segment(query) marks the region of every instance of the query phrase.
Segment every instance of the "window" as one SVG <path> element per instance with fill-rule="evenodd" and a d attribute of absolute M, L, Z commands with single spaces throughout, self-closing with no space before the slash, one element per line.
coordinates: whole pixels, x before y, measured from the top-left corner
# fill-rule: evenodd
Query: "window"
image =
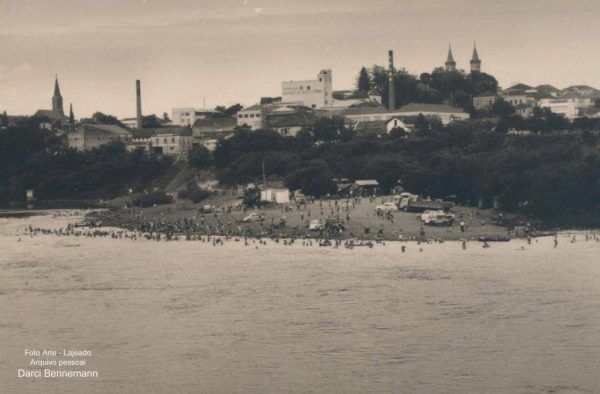
<path fill-rule="evenodd" d="M 254 118 L 255 115 L 254 114 L 250 114 L 250 118 Z"/>
<path fill-rule="evenodd" d="M 172 143 L 175 143 L 175 137 L 172 137 Z"/>
<path fill-rule="evenodd" d="M 307 90 L 310 90 L 310 86 L 307 86 Z"/>
<path fill-rule="evenodd" d="M 256 117 L 259 118 L 260 116 L 260 114 L 256 114 Z"/>
<path fill-rule="evenodd" d="M 167 138 L 164 138 L 164 142 L 166 145 L 167 141 Z"/>

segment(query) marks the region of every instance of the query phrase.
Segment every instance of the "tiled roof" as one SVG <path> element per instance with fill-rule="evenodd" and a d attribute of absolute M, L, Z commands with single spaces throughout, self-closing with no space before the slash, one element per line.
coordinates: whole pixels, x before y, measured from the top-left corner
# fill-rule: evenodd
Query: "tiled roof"
<path fill-rule="evenodd" d="M 498 97 L 498 94 L 494 92 L 490 91 L 486 91 L 484 92 L 479 94 L 474 97 Z"/>
<path fill-rule="evenodd" d="M 316 119 L 315 113 L 310 112 L 300 111 L 284 115 L 278 116 L 273 117 L 269 119 L 269 126 L 273 128 L 284 127 L 297 127 L 299 126 L 304 127 L 311 126 L 315 123 Z"/>
<path fill-rule="evenodd" d="M 463 109 L 453 107 L 445 104 L 440 104 L 418 103 L 410 103 L 398 109 L 397 112 L 403 113 L 404 112 L 408 113 L 417 112 L 426 112 L 449 113 L 464 113 Z"/>
<path fill-rule="evenodd" d="M 154 128 L 133 129 L 133 138 L 148 138 L 156 135 L 163 134 L 170 134 L 184 136 L 191 136 L 192 132 L 190 128 L 182 126 L 164 126 L 166 127 Z"/>
<path fill-rule="evenodd" d="M 130 131 L 117 125 L 99 124 L 81 124 L 79 127 L 80 130 L 87 131 L 98 131 L 105 132 L 118 135 L 123 135 L 125 134 L 130 135 L 131 133 Z"/>
<path fill-rule="evenodd" d="M 231 131 L 235 128 L 237 124 L 237 120 L 232 117 L 208 117 L 203 119 L 199 119 L 195 122 L 193 126 L 194 130 L 205 131 Z"/>
<path fill-rule="evenodd" d="M 33 117 L 40 118 L 47 118 L 51 120 L 68 120 L 69 118 L 62 114 L 56 111 L 52 110 L 37 110 L 33 116 Z"/>

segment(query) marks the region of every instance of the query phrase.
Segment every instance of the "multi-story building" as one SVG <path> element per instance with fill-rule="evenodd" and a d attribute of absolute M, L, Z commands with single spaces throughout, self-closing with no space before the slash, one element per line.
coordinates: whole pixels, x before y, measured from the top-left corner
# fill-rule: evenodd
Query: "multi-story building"
<path fill-rule="evenodd" d="M 258 104 L 245 108 L 241 110 L 236 114 L 237 120 L 237 125 L 241 127 L 248 127 L 252 130 L 260 129 L 265 127 L 263 119 L 264 118 L 265 110 L 268 105 L 263 105 Z"/>
<path fill-rule="evenodd" d="M 473 98 L 473 107 L 479 110 L 483 109 L 488 108 L 494 105 L 499 98 L 498 94 L 494 92 L 490 91 L 485 92 L 477 95 Z"/>
<path fill-rule="evenodd" d="M 465 120 L 469 118 L 469 114 L 461 109 L 442 104 L 410 103 L 394 111 L 390 111 L 386 108 L 381 106 L 377 107 L 370 106 L 368 107 L 354 107 L 342 112 L 341 115 L 352 123 L 370 121 L 382 121 L 386 122 L 390 119 L 396 117 L 403 119 L 415 117 L 421 115 L 427 118 L 435 117 L 440 119 L 444 126 L 456 120 Z"/>
<path fill-rule="evenodd" d="M 172 108 L 172 124 L 178 126 L 188 126 L 190 127 L 195 124 L 196 120 L 205 118 L 212 115 L 216 113 L 217 111 L 210 109 L 199 109 L 190 107 L 188 108 Z"/>
<path fill-rule="evenodd" d="M 187 159 L 187 155 L 193 146 L 193 141 L 192 130 L 187 127 L 178 127 L 165 127 L 153 129 L 150 132 L 150 144 L 152 153 L 170 155 L 182 160 Z M 149 129 L 142 129 L 145 131 Z"/>
<path fill-rule="evenodd" d="M 82 124 L 77 127 L 75 131 L 67 134 L 67 140 L 69 146 L 78 150 L 88 150 L 108 143 L 117 141 L 126 143 L 130 141 L 131 137 L 131 132 L 117 125 L 93 124 Z"/>
<path fill-rule="evenodd" d="M 332 71 L 328 69 L 320 71 L 315 80 L 293 81 L 282 82 L 282 102 L 298 102 L 310 108 L 316 108 L 329 107 L 333 105 Z"/>

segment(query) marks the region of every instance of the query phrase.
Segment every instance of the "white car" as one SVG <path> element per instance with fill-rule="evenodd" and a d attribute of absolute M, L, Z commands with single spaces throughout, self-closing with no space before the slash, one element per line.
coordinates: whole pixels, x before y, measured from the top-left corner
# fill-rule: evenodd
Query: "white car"
<path fill-rule="evenodd" d="M 324 229 L 324 224 L 321 220 L 317 219 L 310 221 L 310 223 L 308 229 L 311 231 L 320 231 Z"/>
<path fill-rule="evenodd" d="M 386 202 L 386 203 L 376 206 L 375 210 L 378 212 L 393 212 L 398 211 L 398 206 L 393 202 Z"/>
<path fill-rule="evenodd" d="M 253 222 L 262 221 L 260 220 L 264 219 L 264 215 L 259 214 L 259 213 L 254 212 L 246 216 L 242 219 L 242 222 L 246 223 Z"/>
<path fill-rule="evenodd" d="M 446 212 L 439 210 L 441 211 L 427 211 L 420 215 L 420 219 L 424 224 L 431 225 L 450 226 L 454 221 L 455 215 Z"/>

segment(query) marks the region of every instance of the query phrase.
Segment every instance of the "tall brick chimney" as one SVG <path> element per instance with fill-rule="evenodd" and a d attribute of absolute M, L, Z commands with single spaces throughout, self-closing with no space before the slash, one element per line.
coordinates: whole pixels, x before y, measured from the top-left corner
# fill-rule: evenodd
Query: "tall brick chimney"
<path fill-rule="evenodd" d="M 395 91 L 394 76 L 395 70 L 394 72 L 393 57 L 393 51 L 389 50 L 388 54 L 389 54 L 389 101 L 388 105 L 390 113 L 391 112 L 395 111 Z"/>
<path fill-rule="evenodd" d="M 136 112 L 137 118 L 137 128 L 143 128 L 143 123 L 141 104 L 141 89 L 140 80 L 136 80 L 136 94 L 137 114 Z"/>

